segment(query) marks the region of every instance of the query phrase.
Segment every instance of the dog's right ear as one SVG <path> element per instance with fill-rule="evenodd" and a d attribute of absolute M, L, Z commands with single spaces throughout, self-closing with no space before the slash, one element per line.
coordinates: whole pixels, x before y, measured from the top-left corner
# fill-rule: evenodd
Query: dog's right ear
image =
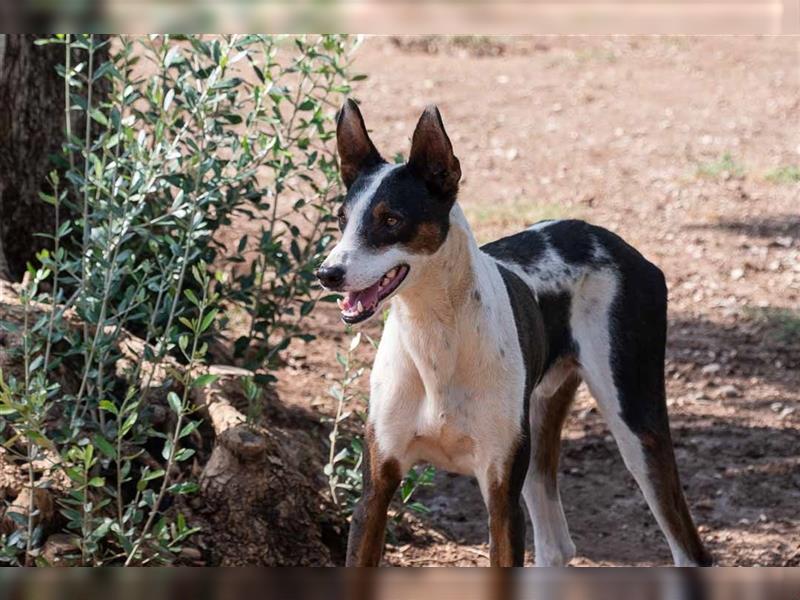
<path fill-rule="evenodd" d="M 337 145 L 340 163 L 340 170 L 343 181 L 348 188 L 352 185 L 362 170 L 375 166 L 384 161 L 380 155 L 368 135 L 362 115 L 357 105 L 352 99 L 348 98 L 340 109 L 337 119 Z"/>

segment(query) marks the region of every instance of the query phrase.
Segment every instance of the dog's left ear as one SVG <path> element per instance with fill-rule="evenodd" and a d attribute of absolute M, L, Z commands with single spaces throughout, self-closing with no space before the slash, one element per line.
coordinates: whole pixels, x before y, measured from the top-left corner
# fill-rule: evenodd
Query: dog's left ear
<path fill-rule="evenodd" d="M 453 153 L 452 145 L 444 127 L 438 108 L 431 104 L 425 110 L 420 118 L 413 135 L 411 152 L 408 164 L 426 183 L 432 192 L 447 202 L 454 202 L 458 189 L 458 185 L 461 175 L 460 165 L 459 161 Z"/>

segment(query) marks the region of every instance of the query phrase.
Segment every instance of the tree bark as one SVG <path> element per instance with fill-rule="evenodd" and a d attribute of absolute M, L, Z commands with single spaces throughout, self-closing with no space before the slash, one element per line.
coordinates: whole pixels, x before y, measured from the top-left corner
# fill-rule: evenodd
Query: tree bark
<path fill-rule="evenodd" d="M 4 34 L 0 43 L 0 118 L 0 277 L 20 280 L 28 262 L 32 262 L 36 252 L 46 244 L 46 240 L 35 235 L 39 233 L 52 233 L 54 222 L 54 209 L 39 198 L 47 173 L 54 167 L 49 157 L 60 148 L 64 138 L 64 82 L 56 71 L 56 65 L 64 61 L 64 47 L 57 45 L 35 46 L 36 35 Z"/>

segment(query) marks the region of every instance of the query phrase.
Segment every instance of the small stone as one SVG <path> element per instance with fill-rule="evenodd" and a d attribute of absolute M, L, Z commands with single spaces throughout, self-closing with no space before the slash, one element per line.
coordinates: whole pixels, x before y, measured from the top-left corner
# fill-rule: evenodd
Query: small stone
<path fill-rule="evenodd" d="M 731 385 L 726 385 L 719 387 L 716 393 L 717 398 L 736 398 L 741 396 L 740 391 L 735 386 Z"/>
<path fill-rule="evenodd" d="M 706 375 L 712 375 L 716 374 L 720 371 L 722 367 L 719 363 L 711 363 L 704 366 L 701 370 L 702 373 Z"/>
<path fill-rule="evenodd" d="M 730 276 L 734 281 L 740 280 L 744 277 L 745 273 L 744 269 L 740 268 L 736 268 L 732 270 L 731 269 Z"/>

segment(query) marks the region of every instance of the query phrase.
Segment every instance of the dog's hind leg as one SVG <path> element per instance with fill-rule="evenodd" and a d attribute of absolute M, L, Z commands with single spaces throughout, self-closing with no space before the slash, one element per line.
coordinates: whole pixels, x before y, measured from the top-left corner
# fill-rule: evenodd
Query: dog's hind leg
<path fill-rule="evenodd" d="M 641 275 L 630 284 L 637 286 L 634 290 L 613 274 L 599 274 L 586 280 L 574 301 L 571 322 L 572 333 L 579 349 L 580 370 L 598 404 L 616 441 L 628 470 L 632 473 L 667 540 L 676 565 L 710 565 L 713 560 L 702 544 L 689 511 L 680 482 L 672 445 L 665 398 L 664 365 L 666 334 L 666 288 L 659 270 L 646 272 L 650 279 L 645 281 Z"/>
<path fill-rule="evenodd" d="M 532 456 L 523 492 L 534 530 L 535 562 L 536 566 L 565 566 L 575 555 L 575 546 L 570 536 L 561 501 L 557 478 L 562 428 L 581 380 L 570 365 L 569 370 L 557 367 L 545 378 L 557 377 L 556 387 L 548 389 L 546 380 L 532 394 L 530 412 L 532 446 Z"/>

